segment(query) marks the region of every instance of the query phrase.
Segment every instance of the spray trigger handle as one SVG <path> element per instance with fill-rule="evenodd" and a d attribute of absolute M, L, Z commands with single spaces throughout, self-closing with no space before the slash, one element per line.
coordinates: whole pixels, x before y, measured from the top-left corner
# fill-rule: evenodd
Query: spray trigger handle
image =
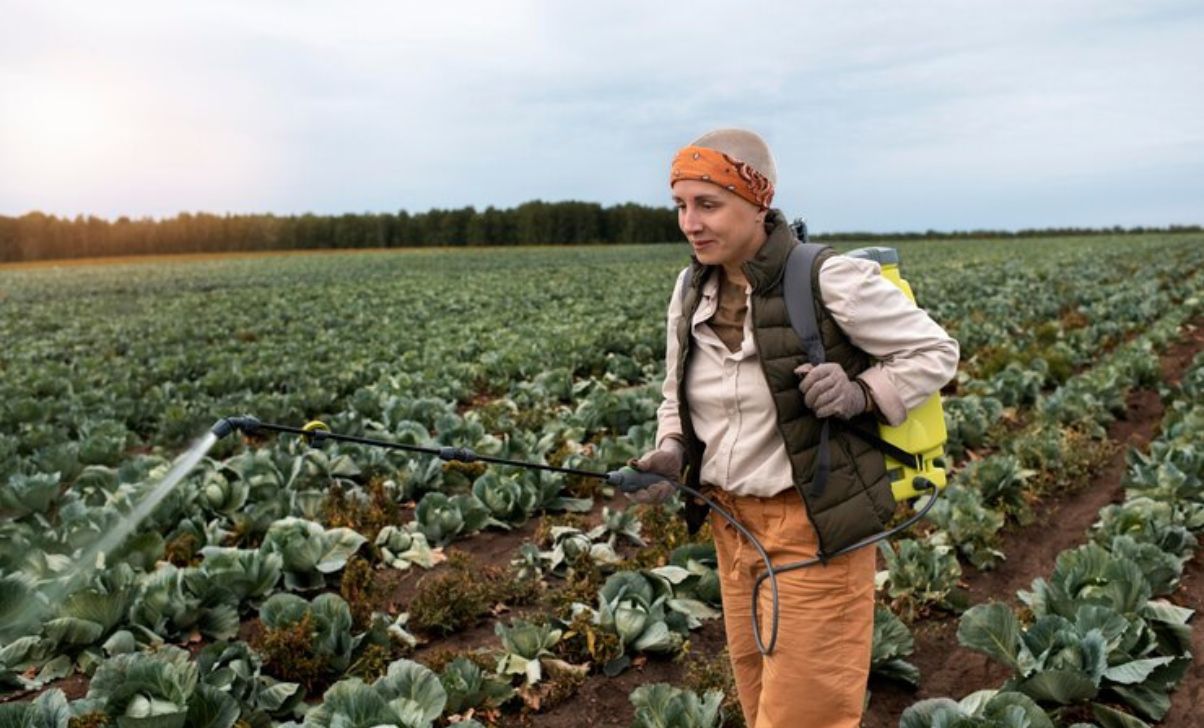
<path fill-rule="evenodd" d="M 673 482 L 658 473 L 640 471 L 628 466 L 615 471 L 611 471 L 606 474 L 606 483 L 616 486 L 624 493 L 631 493 L 639 491 L 659 482 Z"/>

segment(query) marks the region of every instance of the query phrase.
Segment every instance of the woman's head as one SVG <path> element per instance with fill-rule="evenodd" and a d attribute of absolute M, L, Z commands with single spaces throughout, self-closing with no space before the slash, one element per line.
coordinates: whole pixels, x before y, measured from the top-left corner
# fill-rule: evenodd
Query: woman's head
<path fill-rule="evenodd" d="M 690 243 L 697 258 L 704 264 L 734 267 L 751 258 L 765 241 L 764 219 L 772 200 L 776 178 L 776 167 L 768 147 L 762 138 L 750 131 L 735 129 L 721 129 L 703 135 L 677 153 L 671 169 L 670 182 L 680 228 Z"/>

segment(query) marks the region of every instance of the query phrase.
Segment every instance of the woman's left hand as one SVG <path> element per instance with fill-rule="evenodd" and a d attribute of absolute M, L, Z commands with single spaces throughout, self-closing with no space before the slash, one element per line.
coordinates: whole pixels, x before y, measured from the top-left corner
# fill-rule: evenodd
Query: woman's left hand
<path fill-rule="evenodd" d="M 850 379 L 838 363 L 828 362 L 816 366 L 809 363 L 802 365 L 794 370 L 796 374 L 803 377 L 799 385 L 804 397 L 805 403 L 820 419 L 835 416 L 843 419 L 849 419 L 865 412 L 868 406 L 865 392 L 861 386 Z"/>
<path fill-rule="evenodd" d="M 628 461 L 628 465 L 642 472 L 654 473 L 667 479 L 626 495 L 635 503 L 648 504 L 656 504 L 664 502 L 677 490 L 669 481 L 679 480 L 684 464 L 684 449 L 678 440 L 669 437 L 662 443 L 661 447 L 648 452 L 639 458 Z"/>

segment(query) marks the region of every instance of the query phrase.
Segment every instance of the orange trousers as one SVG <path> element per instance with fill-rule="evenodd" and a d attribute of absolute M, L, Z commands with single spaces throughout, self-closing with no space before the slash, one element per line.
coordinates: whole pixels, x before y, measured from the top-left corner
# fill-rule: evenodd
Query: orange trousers
<path fill-rule="evenodd" d="M 779 575 L 779 627 L 776 646 L 769 656 L 759 654 L 753 632 L 751 599 L 757 576 L 766 570 L 755 548 L 732 526 L 712 510 L 710 517 L 716 547 L 728 646 L 740 702 L 748 728 L 855 728 L 860 724 L 867 687 L 873 632 L 875 548 L 867 547 L 814 566 Z M 703 493 L 723 507 L 759 539 L 775 566 L 814 557 L 818 550 L 818 539 L 798 493 L 792 488 L 772 498 L 737 496 L 710 486 Z M 768 580 L 760 588 L 758 609 L 762 640 L 768 645 L 771 633 L 772 593 Z"/>

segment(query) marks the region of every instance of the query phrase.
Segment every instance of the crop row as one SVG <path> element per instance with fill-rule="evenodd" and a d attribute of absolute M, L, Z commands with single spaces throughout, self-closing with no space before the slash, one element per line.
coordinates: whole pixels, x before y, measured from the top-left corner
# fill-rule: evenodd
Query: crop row
<path fill-rule="evenodd" d="M 1027 416 L 1014 416 L 1010 427 L 999 427 L 996 419 L 979 423 L 980 445 L 993 444 L 998 450 L 959 466 L 928 519 L 934 527 L 922 538 L 901 539 L 890 545 L 880 545 L 887 569 L 879 574 L 879 584 L 894 611 L 909 624 L 933 608 L 957 614 L 968 606 L 966 595 L 957 587 L 963 572 L 959 558 L 980 571 L 994 568 L 1007 556 L 999 548 L 999 535 L 1007 522 L 1031 523 L 1033 502 L 1080 488 L 1107 453 L 1103 427 L 1125 411 L 1126 397 L 1132 388 L 1157 386 L 1161 373 L 1156 352 L 1177 338 L 1182 325 L 1200 314 L 1200 298 L 1189 297 L 1183 305 L 1166 312 L 1139 336 L 1114 349 L 1094 367 L 1072 377 L 1050 393 L 1039 393 Z M 916 685 L 922 676 L 906 659 L 914 644 L 908 628 L 883 609 L 875 650 L 875 672 Z M 980 409 L 999 417 L 1004 408 L 989 398 L 972 397 L 973 401 L 989 403 Z M 967 399 L 954 400 L 953 413 L 964 412 L 956 406 Z"/>
<path fill-rule="evenodd" d="M 1089 533 L 1089 544 L 1061 553 L 1050 577 L 1034 580 L 1031 590 L 1017 594 L 1028 608 L 1023 620 L 1005 603 L 976 605 L 962 616 L 958 632 L 959 642 L 1005 665 L 1013 675 L 1000 689 L 976 693 L 960 700 L 938 699 L 919 702 L 903 715 L 901 727 L 933 725 L 959 718 L 975 726 L 1050 726 L 1087 709 L 1100 726 L 1134 728 L 1162 718 L 1170 707 L 1169 693 L 1191 665 L 1189 611 L 1171 602 L 1185 563 L 1194 556 L 1204 519 L 1204 356 L 1197 358 L 1178 390 L 1172 393 L 1159 436 L 1145 452 L 1129 450 L 1124 502 L 1106 506 Z"/>

